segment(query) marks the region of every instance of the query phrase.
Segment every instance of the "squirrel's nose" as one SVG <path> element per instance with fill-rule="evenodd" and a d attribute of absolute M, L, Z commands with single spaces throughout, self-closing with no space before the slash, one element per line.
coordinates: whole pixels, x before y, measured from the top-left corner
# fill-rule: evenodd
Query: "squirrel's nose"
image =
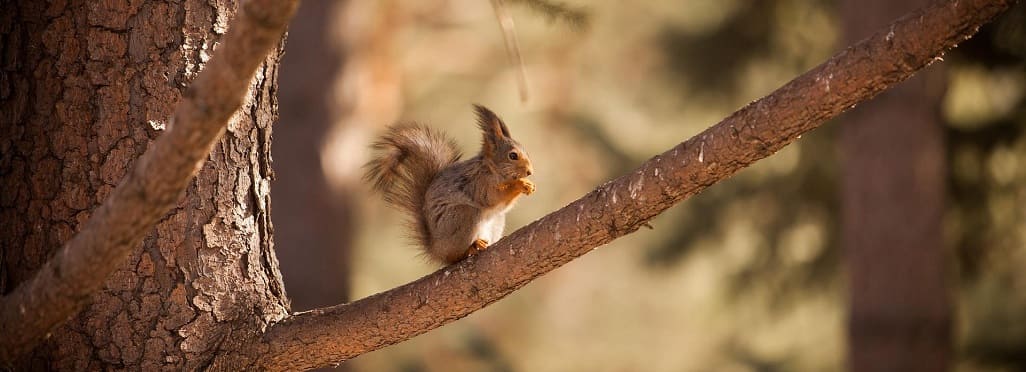
<path fill-rule="evenodd" d="M 532 175 L 532 171 L 531 169 L 527 169 L 526 172 L 526 176 L 528 176 Z"/>

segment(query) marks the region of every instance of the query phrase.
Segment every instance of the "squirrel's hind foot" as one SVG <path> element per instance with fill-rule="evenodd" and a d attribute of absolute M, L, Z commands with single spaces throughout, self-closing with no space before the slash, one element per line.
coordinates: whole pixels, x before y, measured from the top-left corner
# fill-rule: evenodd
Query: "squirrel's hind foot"
<path fill-rule="evenodd" d="M 476 239 L 470 246 L 467 251 L 465 257 L 469 257 L 474 255 L 485 250 L 488 246 L 488 242 L 482 239 Z"/>

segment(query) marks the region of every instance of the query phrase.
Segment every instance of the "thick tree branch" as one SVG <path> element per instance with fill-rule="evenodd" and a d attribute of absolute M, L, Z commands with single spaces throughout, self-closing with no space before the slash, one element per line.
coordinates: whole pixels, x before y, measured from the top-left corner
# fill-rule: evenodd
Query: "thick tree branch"
<path fill-rule="evenodd" d="M 903 81 L 932 62 L 945 51 L 971 36 L 979 27 L 1010 6 L 1014 0 L 957 0 L 938 2 L 903 17 L 875 35 L 852 46 L 765 97 L 742 108 L 713 127 L 643 164 L 636 170 L 602 186 L 569 205 L 511 234 L 483 253 L 392 290 L 348 304 L 301 313 L 271 327 L 252 351 L 261 367 L 272 370 L 297 370 L 330 365 L 410 338 L 460 318 L 507 295 L 534 279 L 616 238 L 632 232 L 669 207 L 769 155 L 847 109 Z"/>
<path fill-rule="evenodd" d="M 0 300 L 0 365 L 8 363 L 29 350 L 54 328 L 77 312 L 152 230 L 159 218 L 172 208 L 207 157 L 213 145 L 223 132 L 230 117 L 240 106 L 250 86 L 250 80 L 270 49 L 278 44 L 298 0 L 251 0 L 243 2 L 231 29 L 217 48 L 211 60 L 184 94 L 184 100 L 178 104 L 165 133 L 152 143 L 146 153 L 138 159 L 134 168 L 111 194 L 76 235 L 61 248 L 35 275 Z"/>

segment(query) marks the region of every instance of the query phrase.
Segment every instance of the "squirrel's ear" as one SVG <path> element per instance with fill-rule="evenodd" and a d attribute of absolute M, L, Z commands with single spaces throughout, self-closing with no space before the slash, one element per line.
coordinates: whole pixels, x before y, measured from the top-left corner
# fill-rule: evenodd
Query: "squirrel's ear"
<path fill-rule="evenodd" d="M 504 123 L 494 112 L 483 106 L 475 104 L 474 106 L 479 126 L 483 133 L 484 133 L 486 142 L 491 141 L 493 145 L 503 139 L 512 139 L 508 129 Z"/>

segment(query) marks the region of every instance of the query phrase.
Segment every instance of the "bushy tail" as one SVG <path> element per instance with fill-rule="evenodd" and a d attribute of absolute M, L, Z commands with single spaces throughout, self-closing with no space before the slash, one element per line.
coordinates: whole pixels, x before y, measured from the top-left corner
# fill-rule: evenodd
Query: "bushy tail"
<path fill-rule="evenodd" d="M 417 124 L 398 124 L 388 128 L 386 134 L 371 147 L 378 152 L 367 165 L 367 172 L 364 178 L 373 183 L 373 188 L 383 194 L 386 202 L 408 214 L 411 222 L 414 239 L 424 247 L 429 247 L 431 238 L 423 213 L 427 189 L 441 170 L 457 161 L 462 156 L 455 142 L 439 132 Z"/>

